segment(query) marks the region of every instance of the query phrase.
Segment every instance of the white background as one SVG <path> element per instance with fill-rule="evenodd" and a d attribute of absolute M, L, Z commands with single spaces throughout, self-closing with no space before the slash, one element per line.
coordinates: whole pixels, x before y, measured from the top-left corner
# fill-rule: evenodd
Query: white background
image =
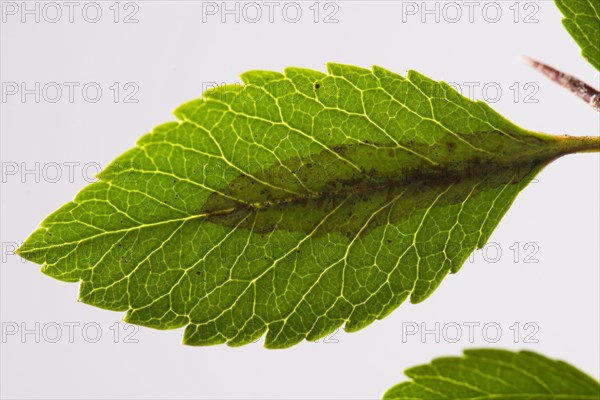
<path fill-rule="evenodd" d="M 520 61 L 521 54 L 535 57 L 598 86 L 599 78 L 560 23 L 561 16 L 552 2 L 498 2 L 482 11 L 486 2 L 476 4 L 471 22 L 466 3 L 456 2 L 463 15 L 456 23 L 456 11 L 438 3 L 439 23 L 432 14 L 422 21 L 422 2 L 416 2 L 417 15 L 407 15 L 407 5 L 394 1 L 347 1 L 331 5 L 297 2 L 303 14 L 295 24 L 294 8 L 282 15 L 283 3 L 276 6 L 271 24 L 266 4 L 259 2 L 263 18 L 252 24 L 256 12 L 240 3 L 238 17 L 202 14 L 209 5 L 194 1 L 136 1 L 138 23 L 124 24 L 121 19 L 136 8 L 119 4 L 119 23 L 114 23 L 113 1 L 99 3 L 103 15 L 98 23 L 85 22 L 80 2 L 70 24 L 67 7 L 58 1 L 63 19 L 51 24 L 55 11 L 48 8 L 37 23 L 34 15 L 15 14 L 2 13 L 1 42 L 1 83 L 36 84 L 79 82 L 71 104 L 65 85 L 61 100 L 51 103 L 54 92 L 42 93 L 38 104 L 32 95 L 3 95 L 1 114 L 1 146 L 2 168 L 1 217 L 2 264 L 1 272 L 1 394 L 3 398 L 215 398 L 224 399 L 295 398 L 374 399 L 403 378 L 402 370 L 440 356 L 460 354 L 462 348 L 489 347 L 532 350 L 568 361 L 597 378 L 600 374 L 599 321 L 599 154 L 570 155 L 551 164 L 518 198 L 491 238 L 487 253 L 477 252 L 457 275 L 449 276 L 431 298 L 419 305 L 404 304 L 387 318 L 351 335 L 341 331 L 318 343 L 302 343 L 288 350 L 265 350 L 260 343 L 238 348 L 181 346 L 182 330 L 162 331 L 141 328 L 126 341 L 122 314 L 76 303 L 78 285 L 60 282 L 39 273 L 39 266 L 21 260 L 10 252 L 31 233 L 45 216 L 72 198 L 96 172 L 95 165 L 104 166 L 157 124 L 174 119 L 170 113 L 176 106 L 199 95 L 210 83 L 237 82 L 240 73 L 250 69 L 280 70 L 289 65 L 324 70 L 326 61 L 334 61 L 366 67 L 376 64 L 402 74 L 412 68 L 435 79 L 456 82 L 468 95 L 466 82 L 477 82 L 473 97 L 491 100 L 495 109 L 524 128 L 555 134 L 599 135 L 599 114 L 563 89 L 544 79 Z M 136 103 L 114 102 L 113 82 L 137 84 Z M 95 81 L 104 91 L 96 104 L 82 97 L 81 86 Z M 403 337 L 407 327 L 434 329 L 439 322 L 439 343 L 433 334 Z M 466 323 L 477 323 L 471 344 Z M 462 338 L 452 344 L 456 331 L 456 324 L 462 328 Z M 324 23 L 325 16 L 334 11 L 337 22 Z M 39 338 L 33 333 L 22 336 L 22 329 L 37 330 Z M 39 162 L 38 172 L 23 175 L 23 168 L 35 170 Z M 502 331 L 498 342 L 493 344 L 498 326 Z M 503 14 L 493 24 L 497 7 Z M 75 324 L 70 341 L 68 325 Z M 501 87 L 502 95 L 496 99 L 496 88 Z M 521 335 L 515 339 L 516 322 Z M 26 2 L 32 10 L 37 2 Z M 320 10 L 316 23 L 314 9 Z"/>

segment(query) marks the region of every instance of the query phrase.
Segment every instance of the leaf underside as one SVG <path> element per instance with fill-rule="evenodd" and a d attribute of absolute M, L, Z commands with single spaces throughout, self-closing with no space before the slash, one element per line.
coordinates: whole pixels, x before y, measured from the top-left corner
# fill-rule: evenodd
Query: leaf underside
<path fill-rule="evenodd" d="M 388 314 L 408 298 L 415 303 L 426 299 L 449 272 L 456 273 L 475 247 L 482 247 L 518 193 L 546 163 L 564 153 L 557 138 L 525 131 L 500 116 L 484 103 L 470 101 L 449 87 L 410 70 L 406 78 L 376 66 L 371 70 L 329 63 L 328 74 L 300 68 L 287 68 L 285 72 L 251 71 L 242 75 L 243 84 L 221 86 L 176 109 L 177 121 L 160 125 L 107 167 L 96 182 L 80 191 L 74 199 L 46 218 L 19 250 L 20 255 L 43 266 L 42 272 L 63 281 L 81 281 L 80 302 L 126 313 L 127 322 L 162 329 L 186 327 L 183 342 L 190 345 L 227 344 L 235 346 L 253 342 L 267 332 L 265 347 L 278 348 L 290 346 L 304 339 L 316 340 L 344 324 L 347 331 L 355 331 Z"/>
<path fill-rule="evenodd" d="M 432 400 L 436 399 L 507 400 L 596 400 L 600 398 L 600 383 L 572 366 L 561 361 L 552 360 L 538 354 L 526 351 L 514 352 L 499 350 L 466 350 L 463 357 L 451 357 L 435 359 L 429 364 L 411 368 L 404 372 L 411 380 L 397 385 L 387 391 L 383 396 L 383 400 Z"/>
<path fill-rule="evenodd" d="M 582 55 L 600 72 L 600 2 L 597 0 L 555 0 L 556 5 L 564 16 L 563 23 L 566 29 L 582 50 Z"/>

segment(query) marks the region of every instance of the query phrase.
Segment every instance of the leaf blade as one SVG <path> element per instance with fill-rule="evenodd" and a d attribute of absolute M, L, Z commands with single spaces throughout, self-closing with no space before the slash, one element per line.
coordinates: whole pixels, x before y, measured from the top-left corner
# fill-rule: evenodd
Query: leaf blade
<path fill-rule="evenodd" d="M 563 24 L 569 33 L 580 47 L 582 51 L 582 55 L 600 72 L 600 4 L 591 0 L 554 0 L 557 6 L 563 15 Z"/>
<path fill-rule="evenodd" d="M 383 400 L 434 399 L 530 399 L 545 400 L 568 399 L 596 399 L 600 397 L 600 384 L 591 377 L 566 363 L 549 359 L 536 353 L 526 351 L 514 352 L 503 350 L 479 349 L 475 350 L 466 350 L 463 357 L 451 357 L 434 359 L 430 364 L 408 369 L 405 373 L 412 380 L 395 385 L 383 395 Z"/>
<path fill-rule="evenodd" d="M 64 281 L 81 281 L 80 301 L 97 306 L 126 313 L 127 322 L 163 329 L 185 327 L 184 343 L 198 345 L 222 343 L 240 345 L 252 342 L 267 331 L 266 347 L 288 347 L 304 339 L 318 339 L 345 323 L 346 330 L 355 331 L 388 314 L 410 296 L 412 303 L 426 299 L 448 273 L 457 271 L 475 247 L 482 247 L 520 190 L 552 159 L 572 151 L 597 147 L 597 140 L 557 138 L 529 132 L 512 124 L 483 103 L 465 99 L 448 86 L 411 71 L 406 78 L 375 66 L 372 70 L 330 63 L 326 73 L 291 67 L 284 72 L 252 71 L 242 75 L 245 84 L 215 88 L 174 111 L 178 121 L 160 125 L 107 167 L 95 183 L 83 189 L 75 199 L 48 217 L 18 251 L 23 257 L 43 265 L 42 272 Z"/>

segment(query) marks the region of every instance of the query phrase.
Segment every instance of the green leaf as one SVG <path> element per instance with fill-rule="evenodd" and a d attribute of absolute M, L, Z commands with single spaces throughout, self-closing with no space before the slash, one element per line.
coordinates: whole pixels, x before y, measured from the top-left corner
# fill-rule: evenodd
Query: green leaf
<path fill-rule="evenodd" d="M 600 2 L 597 0 L 555 0 L 556 5 L 564 16 L 563 23 L 566 29 L 582 50 L 582 55 L 600 72 Z"/>
<path fill-rule="evenodd" d="M 499 350 L 466 350 L 463 357 L 451 357 L 435 359 L 429 364 L 411 368 L 404 372 L 413 381 L 400 383 L 389 390 L 383 396 L 383 400 L 431 400 L 438 399 L 551 400 L 596 400 L 600 399 L 600 383 L 572 366 L 561 361 L 555 361 L 529 351 L 514 352 Z"/>
<path fill-rule="evenodd" d="M 43 266 L 42 272 L 64 281 L 81 281 L 80 301 L 111 310 L 126 311 L 127 322 L 163 329 L 185 327 L 184 343 L 194 345 L 219 344 L 240 345 L 253 342 L 267 331 L 266 347 L 277 348 L 290 346 L 304 339 L 316 340 L 344 324 L 347 331 L 355 331 L 388 314 L 410 296 L 412 303 L 426 299 L 449 272 L 457 272 L 474 248 L 482 247 L 519 191 L 551 160 L 573 151 L 599 151 L 598 138 L 551 137 L 526 131 L 507 121 L 482 102 L 469 101 L 446 84 L 435 82 L 413 71 L 405 78 L 376 66 L 371 70 L 329 63 L 329 74 L 292 67 L 284 72 L 250 71 L 241 76 L 246 85 L 227 85 L 204 92 L 203 98 L 182 105 L 174 112 L 179 121 L 158 126 L 103 171 L 98 181 L 83 189 L 73 200 L 49 216 L 18 250 L 20 255 Z"/>

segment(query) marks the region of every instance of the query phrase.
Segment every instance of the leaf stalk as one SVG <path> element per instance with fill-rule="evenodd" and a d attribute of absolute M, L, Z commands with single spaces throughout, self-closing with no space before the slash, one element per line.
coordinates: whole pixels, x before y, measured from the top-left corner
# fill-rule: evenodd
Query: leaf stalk
<path fill-rule="evenodd" d="M 564 135 L 566 136 L 556 136 L 557 140 L 558 139 L 562 149 L 561 155 L 571 154 L 578 153 L 595 153 L 600 152 L 600 136 L 580 136 L 582 137 Z"/>

